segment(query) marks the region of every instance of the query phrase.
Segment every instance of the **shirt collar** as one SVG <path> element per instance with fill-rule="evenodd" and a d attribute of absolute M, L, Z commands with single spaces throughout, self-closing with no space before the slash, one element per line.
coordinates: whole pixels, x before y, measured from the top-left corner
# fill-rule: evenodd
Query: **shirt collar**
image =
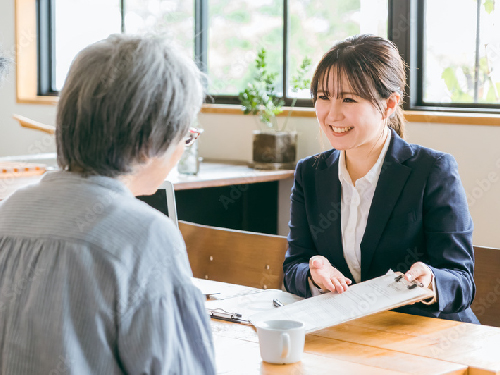
<path fill-rule="evenodd" d="M 382 165 L 386 155 L 391 139 L 391 131 L 386 131 L 386 139 L 383 147 L 375 164 L 362 179 L 366 179 L 371 185 L 376 186 L 381 171 Z M 340 151 L 339 161 L 338 176 L 341 183 L 344 182 L 354 185 L 351 179 L 346 167 L 345 156 L 345 150 Z"/>
<path fill-rule="evenodd" d="M 115 178 L 97 175 L 92 175 L 85 177 L 77 173 L 67 171 L 59 170 L 60 171 L 50 172 L 46 173 L 42 178 L 41 182 L 44 183 L 53 181 L 57 181 L 59 183 L 73 183 L 98 185 L 105 188 L 115 192 L 127 195 L 133 196 L 132 192 L 129 190 L 123 182 Z"/>
<path fill-rule="evenodd" d="M 346 167 L 345 154 L 345 150 L 341 150 L 343 151 L 340 151 L 339 161 L 338 176 L 341 183 L 347 183 L 351 185 L 353 185 L 349 174 Z"/>

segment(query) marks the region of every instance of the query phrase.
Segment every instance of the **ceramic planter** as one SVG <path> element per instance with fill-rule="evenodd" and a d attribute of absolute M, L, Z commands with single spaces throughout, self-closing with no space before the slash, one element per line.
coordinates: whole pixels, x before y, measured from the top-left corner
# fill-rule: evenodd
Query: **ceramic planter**
<path fill-rule="evenodd" d="M 265 169 L 269 170 L 284 169 L 294 169 L 295 167 L 297 152 L 297 141 L 298 137 L 297 132 L 281 132 L 259 131 L 253 131 L 253 155 L 252 166 L 256 169 Z"/>

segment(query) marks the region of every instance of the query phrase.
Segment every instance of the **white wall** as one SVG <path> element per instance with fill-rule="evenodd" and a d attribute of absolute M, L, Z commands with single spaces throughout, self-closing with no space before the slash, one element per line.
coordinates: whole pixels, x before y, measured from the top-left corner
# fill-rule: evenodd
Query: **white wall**
<path fill-rule="evenodd" d="M 428 123 L 408 123 L 406 137 L 409 142 L 419 144 L 452 154 L 458 162 L 459 170 L 468 199 L 475 227 L 473 244 L 500 248 L 500 127 L 491 126 L 459 125 Z M 247 161 L 251 160 L 251 132 L 258 127 L 252 117 L 208 114 L 201 114 L 200 124 L 206 129 L 200 141 L 200 153 L 207 158 L 222 158 Z M 299 133 L 299 142 L 298 157 L 301 158 L 327 149 L 328 141 L 320 139 L 316 119 L 291 117 L 290 123 Z M 289 216 L 288 196 L 292 184 L 282 182 L 280 188 L 280 234 L 287 234 L 286 224 Z"/>
<path fill-rule="evenodd" d="M 412 123 L 407 126 L 407 140 L 450 153 L 457 159 L 464 187 L 469 197 L 469 202 L 475 225 L 474 240 L 475 245 L 490 246 L 500 248 L 500 148 L 498 144 L 500 140 L 500 127 L 453 125 L 429 123 Z M 55 151 L 52 137 L 38 132 L 20 128 L 17 122 L 10 117 L 13 112 L 47 124 L 55 124 L 55 106 L 15 104 L 15 74 L 11 74 L 0 90 L 0 156 L 28 154 L 34 152 L 51 152 Z M 206 158 L 241 160 L 248 161 L 251 157 L 251 132 L 258 127 L 254 118 L 247 116 L 208 114 L 200 114 L 200 123 L 206 130 L 200 141 L 200 155 Z M 325 140 L 322 148 L 316 120 L 312 118 L 291 118 L 290 123 L 299 133 L 299 158 L 319 152 L 326 148 L 328 144 Z M 14 1 L 1 0 L 0 5 L 0 42 L 7 51 L 14 51 Z M 280 233 L 286 234 L 286 224 L 289 214 L 289 194 L 291 185 L 291 181 L 280 182 Z"/>

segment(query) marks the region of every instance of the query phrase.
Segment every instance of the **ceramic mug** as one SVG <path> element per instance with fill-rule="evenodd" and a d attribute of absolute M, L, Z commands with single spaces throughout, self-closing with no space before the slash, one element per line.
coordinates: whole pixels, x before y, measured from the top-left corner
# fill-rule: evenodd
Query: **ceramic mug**
<path fill-rule="evenodd" d="M 256 324 L 258 338 L 259 338 L 261 358 L 266 362 L 280 364 L 294 363 L 300 361 L 303 353 L 305 341 L 305 328 L 302 322 L 291 320 L 267 320 Z"/>

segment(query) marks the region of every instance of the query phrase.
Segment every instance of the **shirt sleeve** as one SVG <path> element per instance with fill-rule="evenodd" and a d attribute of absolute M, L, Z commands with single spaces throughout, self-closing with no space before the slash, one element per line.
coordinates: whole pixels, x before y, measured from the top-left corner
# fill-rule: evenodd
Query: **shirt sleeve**
<path fill-rule="evenodd" d="M 135 375 L 178 374 L 215 374 L 215 360 L 210 322 L 205 307 L 205 299 L 199 290 L 192 283 L 190 279 L 192 275 L 183 239 L 178 230 L 168 219 L 161 218 L 150 224 L 147 239 L 134 262 L 127 292 L 122 294 L 128 299 L 121 303 L 126 306 L 117 318 L 118 330 L 118 354 L 125 374 Z"/>
<path fill-rule="evenodd" d="M 316 296 L 330 292 L 329 290 L 325 290 L 317 287 L 313 284 L 311 278 L 309 277 L 308 276 L 307 280 L 313 297 Z"/>
<path fill-rule="evenodd" d="M 119 356 L 124 373 L 132 375 L 155 374 L 216 374 L 211 330 L 209 320 L 201 293 L 192 285 L 186 285 L 175 288 L 171 296 L 166 296 L 142 303 L 135 309 L 121 318 L 118 344 Z"/>
<path fill-rule="evenodd" d="M 429 266 L 426 265 L 427 269 L 428 267 L 432 275 L 432 277 L 431 282 L 428 287 L 433 293 L 433 297 L 427 300 L 420 301 L 424 304 L 427 305 L 431 305 L 437 302 L 437 293 L 435 279 L 434 275 L 432 272 L 432 271 Z"/>

